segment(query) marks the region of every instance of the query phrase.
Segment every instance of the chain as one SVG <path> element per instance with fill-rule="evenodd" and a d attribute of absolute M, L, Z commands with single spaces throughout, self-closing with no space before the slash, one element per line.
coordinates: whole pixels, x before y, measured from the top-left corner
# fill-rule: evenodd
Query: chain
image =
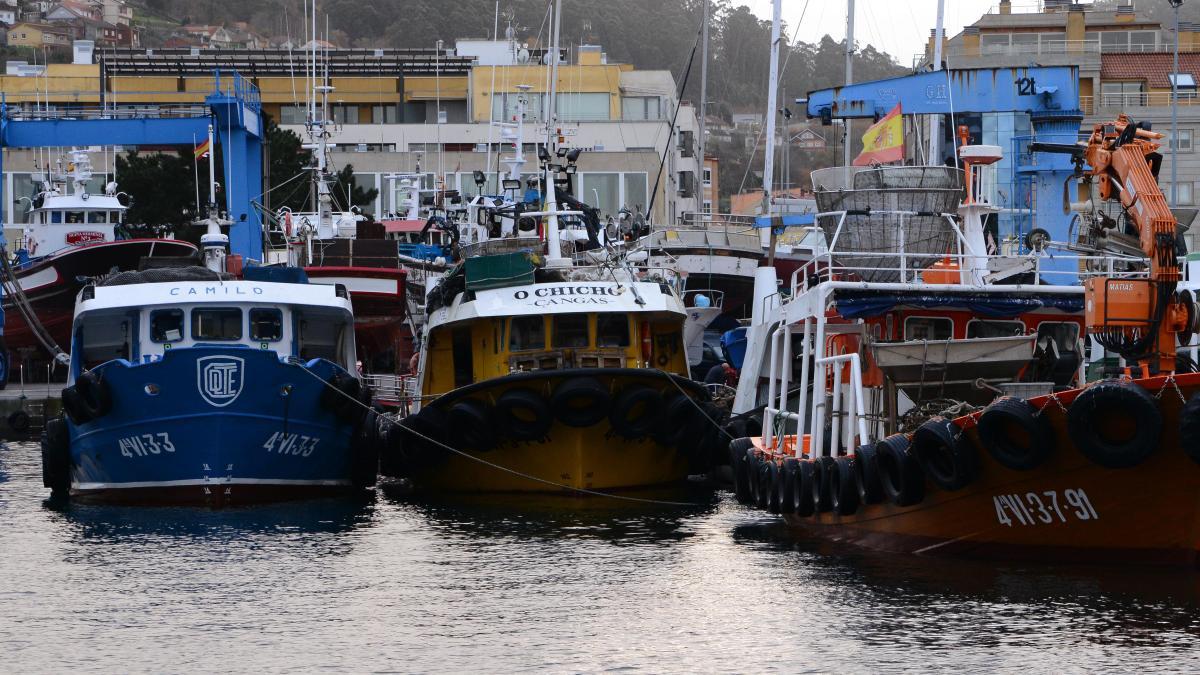
<path fill-rule="evenodd" d="M 1155 395 L 1155 399 L 1160 400 L 1169 386 L 1172 388 L 1182 404 L 1186 404 L 1186 400 L 1180 389 L 1174 376 L 1175 375 L 1168 375 L 1159 390 Z"/>
<path fill-rule="evenodd" d="M 1064 414 L 1067 414 L 1067 409 L 1055 393 L 1048 394 L 1048 396 L 1046 401 L 1039 410 L 1035 412 L 1034 416 L 1037 417 L 1044 413 L 1046 409 L 1050 407 L 1051 403 L 1055 404 L 1060 411 Z"/>

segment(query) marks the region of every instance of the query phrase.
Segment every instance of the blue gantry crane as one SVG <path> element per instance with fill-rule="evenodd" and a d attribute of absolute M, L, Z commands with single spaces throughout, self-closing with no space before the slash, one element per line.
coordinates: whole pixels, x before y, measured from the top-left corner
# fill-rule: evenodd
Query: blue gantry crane
<path fill-rule="evenodd" d="M 980 142 L 1005 147 L 1007 156 L 998 166 L 996 205 L 1005 210 L 1000 217 L 1000 237 L 1015 236 L 1020 240 L 1035 226 L 1048 232 L 1053 241 L 1063 242 L 1071 240 L 1072 217 L 1062 212 L 1063 185 L 1075 172 L 1070 156 L 1030 151 L 1029 142 L 1073 144 L 1078 140 L 1083 114 L 1079 107 L 1078 68 L 1068 67 L 1015 67 L 932 71 L 808 92 L 806 111 L 809 118 L 819 118 L 827 125 L 834 119 L 880 118 L 900 104 L 903 115 L 983 116 Z M 1073 255 L 1056 251 L 1049 267 L 1066 271 L 1077 269 Z M 930 158 L 930 164 L 951 161 L 948 157 Z"/>
<path fill-rule="evenodd" d="M 40 117 L 35 113 L 16 114 L 0 99 L 0 176 L 3 172 L 3 153 L 6 148 L 42 148 L 102 145 L 138 146 L 143 145 L 189 145 L 207 137 L 209 124 L 213 126 L 223 152 L 226 209 L 233 224 L 230 229 L 230 250 L 248 260 L 262 261 L 262 219 L 251 203 L 263 194 L 263 146 L 265 134 L 258 88 L 238 74 L 218 71 L 214 73 L 214 89 L 204 100 L 209 114 L 164 109 L 155 117 L 116 109 L 99 110 L 92 114 L 81 112 L 71 117 Z M 0 199 L 6 198 L 0 180 Z M 152 199 L 153 195 L 137 195 L 141 199 Z"/>

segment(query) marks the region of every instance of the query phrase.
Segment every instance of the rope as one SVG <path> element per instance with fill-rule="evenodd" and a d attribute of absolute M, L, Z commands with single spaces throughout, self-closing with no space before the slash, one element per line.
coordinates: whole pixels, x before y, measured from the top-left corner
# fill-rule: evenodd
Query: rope
<path fill-rule="evenodd" d="M 728 437 L 731 441 L 737 439 L 723 427 L 709 416 L 707 412 L 692 397 L 688 396 L 686 391 L 675 380 L 673 376 L 669 373 L 660 369 L 655 368 L 654 371 L 661 374 L 684 395 L 687 400 L 715 427 Z"/>
<path fill-rule="evenodd" d="M 660 505 L 691 507 L 705 506 L 699 503 L 658 500 L 620 495 L 577 487 L 545 479 L 497 464 L 452 447 L 422 434 L 401 424 L 390 417 L 379 416 L 390 424 L 416 437 L 462 457 L 497 470 L 534 482 L 577 493 L 631 502 Z M 354 402 L 354 404 L 368 411 L 374 409 L 338 388 L 330 387 L 340 395 Z M 290 362 L 326 386 L 330 386 L 325 380 L 302 364 L 295 362 Z"/>

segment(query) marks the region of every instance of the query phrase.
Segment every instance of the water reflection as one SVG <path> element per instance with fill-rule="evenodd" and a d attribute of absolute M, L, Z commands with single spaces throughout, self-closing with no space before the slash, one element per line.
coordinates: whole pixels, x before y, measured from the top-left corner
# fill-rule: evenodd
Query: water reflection
<path fill-rule="evenodd" d="M 522 540 L 529 539 L 596 539 L 619 545 L 658 544 L 667 545 L 681 541 L 694 534 L 684 524 L 713 512 L 719 502 L 719 496 L 710 489 L 698 486 L 620 492 L 618 498 L 548 494 L 466 494 L 432 495 L 412 492 L 400 484 L 390 484 L 381 488 L 385 498 L 402 509 L 416 514 L 429 526 L 454 537 Z"/>

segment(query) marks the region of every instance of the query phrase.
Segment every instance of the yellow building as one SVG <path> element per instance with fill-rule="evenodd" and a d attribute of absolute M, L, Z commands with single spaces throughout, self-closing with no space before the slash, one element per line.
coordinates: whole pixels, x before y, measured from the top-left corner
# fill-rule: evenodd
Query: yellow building
<path fill-rule="evenodd" d="M 8 29 L 7 40 L 8 46 L 32 47 L 38 48 L 45 47 L 69 47 L 72 42 L 71 30 L 65 27 L 23 22 L 14 25 Z"/>

